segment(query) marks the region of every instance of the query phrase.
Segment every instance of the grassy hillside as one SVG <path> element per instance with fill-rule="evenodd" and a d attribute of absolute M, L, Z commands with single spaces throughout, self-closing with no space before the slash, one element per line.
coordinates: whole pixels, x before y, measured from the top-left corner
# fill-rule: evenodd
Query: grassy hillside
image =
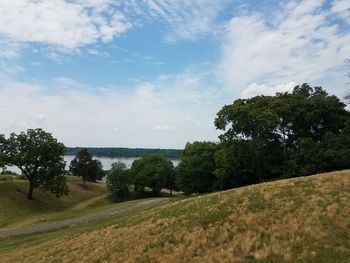
<path fill-rule="evenodd" d="M 33 201 L 28 200 L 26 196 L 28 188 L 28 181 L 6 181 L 4 182 L 0 182 L 0 229 L 22 226 L 57 218 L 64 217 L 64 214 L 71 214 L 85 208 L 93 203 L 106 196 L 106 189 L 104 184 L 94 183 L 89 183 L 85 186 L 80 182 L 68 182 L 69 195 L 58 198 L 49 193 L 45 193 L 39 189 L 35 189 Z"/>
<path fill-rule="evenodd" d="M 350 170 L 261 184 L 223 192 L 185 199 L 124 216 L 113 220 L 109 219 L 108 226 L 98 227 L 94 230 L 70 233 L 66 230 L 62 230 L 62 234 L 40 244 L 28 244 L 19 249 L 14 249 L 0 254 L 2 262 L 150 262 L 309 262 L 350 262 Z"/>

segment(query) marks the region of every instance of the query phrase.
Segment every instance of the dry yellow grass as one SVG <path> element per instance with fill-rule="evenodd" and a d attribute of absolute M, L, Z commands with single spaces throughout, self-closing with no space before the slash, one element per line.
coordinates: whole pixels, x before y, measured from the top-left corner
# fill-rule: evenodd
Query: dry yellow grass
<path fill-rule="evenodd" d="M 113 225 L 85 233 L 57 238 L 38 245 L 27 247 L 0 255 L 1 262 L 168 262 L 252 262 L 256 261 L 277 262 L 349 262 L 350 258 L 350 170 L 307 177 L 284 180 L 191 198 L 172 203 L 131 216 L 126 220 L 117 222 Z"/>

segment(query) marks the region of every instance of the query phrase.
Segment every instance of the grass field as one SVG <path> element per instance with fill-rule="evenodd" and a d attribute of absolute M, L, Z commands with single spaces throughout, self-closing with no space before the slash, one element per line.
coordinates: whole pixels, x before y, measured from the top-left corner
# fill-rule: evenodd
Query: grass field
<path fill-rule="evenodd" d="M 258 262 L 350 262 L 350 170 L 272 182 L 211 194 L 145 207 L 114 217 L 74 228 L 47 233 L 0 240 L 0 257 L 2 262 Z"/>
<path fill-rule="evenodd" d="M 80 182 L 68 182 L 69 195 L 58 198 L 51 194 L 45 193 L 39 189 L 35 189 L 34 194 L 34 200 L 31 201 L 27 199 L 26 195 L 28 187 L 28 181 L 4 181 L 0 183 L 0 229 L 17 227 L 34 224 L 34 223 L 50 221 L 65 218 L 72 217 L 87 212 L 86 208 L 91 207 L 98 203 L 101 206 L 109 203 L 106 198 L 107 192 L 104 184 L 100 183 L 89 183 L 85 186 Z"/>

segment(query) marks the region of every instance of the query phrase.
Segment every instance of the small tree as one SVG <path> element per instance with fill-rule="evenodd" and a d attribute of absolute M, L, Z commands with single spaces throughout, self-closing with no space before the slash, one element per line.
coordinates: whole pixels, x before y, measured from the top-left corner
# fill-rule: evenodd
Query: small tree
<path fill-rule="evenodd" d="M 123 198 L 129 194 L 129 187 L 131 183 L 131 178 L 128 172 L 127 168 L 125 164 L 121 162 L 117 162 L 112 164 L 112 168 L 110 170 L 107 174 L 107 178 L 106 185 L 107 183 L 107 188 L 111 193 L 112 194 L 117 196 L 121 198 Z"/>
<path fill-rule="evenodd" d="M 95 182 L 97 179 L 101 179 L 104 175 L 104 171 L 102 169 L 102 165 L 100 161 L 98 160 L 94 160 L 92 159 L 92 155 L 84 148 L 78 152 L 76 156 L 71 162 L 69 168 L 70 172 L 74 175 L 81 176 L 85 185 L 86 181 L 86 180 Z"/>
<path fill-rule="evenodd" d="M 98 159 L 93 159 L 91 165 L 89 174 L 88 179 L 90 181 L 96 182 L 96 180 L 102 180 L 102 179 L 105 175 L 105 171 L 103 169 L 101 161 L 97 160 Z"/>
<path fill-rule="evenodd" d="M 27 132 L 22 132 L 19 134 L 12 133 L 7 140 L 4 136 L 0 136 L 0 145 L 2 163 L 12 166 L 17 166 L 29 181 L 28 199 L 33 200 L 33 190 L 39 187 L 56 195 L 57 197 L 63 194 L 67 194 L 68 190 L 66 184 L 66 179 L 64 175 L 65 162 L 63 158 L 65 146 L 57 141 L 51 134 L 46 132 L 41 129 L 28 129 Z"/>
<path fill-rule="evenodd" d="M 165 188 L 167 185 L 168 177 L 174 173 L 174 168 L 172 162 L 167 159 L 163 156 L 159 154 L 153 154 L 144 157 L 138 160 L 134 161 L 131 168 L 131 172 L 133 176 L 135 191 L 143 191 L 145 186 L 151 188 L 154 194 L 159 194 L 162 188 Z"/>

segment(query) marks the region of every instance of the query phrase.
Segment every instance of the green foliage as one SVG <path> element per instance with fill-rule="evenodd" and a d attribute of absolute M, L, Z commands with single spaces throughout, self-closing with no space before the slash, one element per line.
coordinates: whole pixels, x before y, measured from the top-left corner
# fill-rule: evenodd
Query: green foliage
<path fill-rule="evenodd" d="M 15 172 L 11 171 L 7 169 L 5 168 L 7 167 L 3 167 L 1 173 L 0 171 L 0 175 L 10 175 L 17 176 L 19 175 Z"/>
<path fill-rule="evenodd" d="M 0 168 L 4 168 L 6 164 L 6 156 L 4 152 L 4 145 L 5 147 L 6 140 L 5 136 L 2 134 L 0 134 Z"/>
<path fill-rule="evenodd" d="M 78 152 L 76 156 L 71 162 L 69 167 L 69 171 L 74 175 L 82 177 L 85 185 L 86 180 L 89 181 L 95 182 L 97 180 L 101 180 L 104 175 L 104 171 L 103 171 L 101 162 L 98 160 L 92 159 L 92 155 L 87 151 L 88 150 L 84 148 Z"/>
<path fill-rule="evenodd" d="M 297 147 L 294 154 L 288 162 L 289 172 L 289 176 L 291 177 L 307 175 L 314 173 L 319 173 L 327 171 L 332 171 L 345 169 L 350 167 L 350 127 L 347 127 L 340 135 L 336 135 L 331 132 L 327 133 L 321 142 L 316 142 L 308 138 L 303 138 L 297 141 Z"/>
<path fill-rule="evenodd" d="M 166 179 L 165 188 L 170 190 L 170 196 L 172 196 L 172 195 L 173 190 L 178 190 L 178 188 L 176 184 L 176 172 L 174 168 L 174 166 L 169 173 L 168 175 L 167 173 Z"/>
<path fill-rule="evenodd" d="M 176 181 L 178 188 L 186 194 L 211 192 L 215 190 L 217 181 L 213 173 L 215 168 L 215 164 L 214 155 L 217 147 L 215 143 L 209 142 L 195 142 L 193 143 L 187 143 L 183 154 L 180 162 L 176 169 L 177 175 Z"/>
<path fill-rule="evenodd" d="M 225 132 L 219 136 L 221 143 L 219 149 L 215 155 L 216 165 L 215 175 L 219 178 L 221 188 L 235 187 L 282 177 L 291 177 L 329 171 L 336 169 L 344 169 L 350 167 L 349 159 L 350 143 L 349 139 L 350 115 L 345 106 L 336 96 L 330 96 L 320 87 L 313 88 L 306 84 L 295 87 L 292 93 L 278 93 L 274 96 L 258 96 L 248 99 L 237 99 L 233 104 L 224 106 L 218 113 L 215 122 L 216 128 Z"/>
<path fill-rule="evenodd" d="M 98 180 L 103 180 L 101 179 L 105 176 L 105 172 L 103 169 L 102 162 L 97 159 L 93 159 L 91 165 L 91 167 L 88 178 L 89 181 L 95 182 Z"/>
<path fill-rule="evenodd" d="M 107 182 L 106 180 L 107 188 L 110 193 L 118 197 L 123 198 L 127 196 L 130 193 L 129 188 L 132 182 L 130 173 L 125 164 L 121 162 L 117 162 L 112 164 L 112 167 L 107 174 Z"/>
<path fill-rule="evenodd" d="M 0 145 L 2 162 L 11 166 L 17 166 L 28 179 L 29 183 L 28 199 L 33 199 L 33 190 L 39 187 L 56 195 L 57 197 L 68 192 L 64 171 L 65 163 L 63 159 L 64 150 L 65 148 L 63 144 L 58 142 L 51 134 L 46 132 L 41 129 L 28 129 L 27 132 L 22 132 L 19 134 L 12 133 L 8 139 L 3 136 L 2 135 Z"/>
<path fill-rule="evenodd" d="M 167 159 L 163 156 L 159 154 L 153 154 L 144 157 L 140 159 L 134 161 L 131 168 L 131 173 L 133 177 L 134 186 L 136 192 L 140 192 L 144 191 L 144 188 L 147 187 L 151 188 L 154 194 L 159 194 L 161 189 L 169 186 L 170 176 L 173 176 L 174 172 L 174 168 L 172 162 Z"/>

